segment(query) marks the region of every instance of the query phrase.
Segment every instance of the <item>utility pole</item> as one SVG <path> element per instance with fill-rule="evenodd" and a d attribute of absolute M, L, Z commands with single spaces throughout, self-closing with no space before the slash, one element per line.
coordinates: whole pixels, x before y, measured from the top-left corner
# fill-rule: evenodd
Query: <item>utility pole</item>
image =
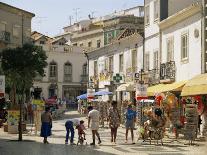
<path fill-rule="evenodd" d="M 71 27 L 72 23 L 72 16 L 69 16 L 69 24 Z"/>

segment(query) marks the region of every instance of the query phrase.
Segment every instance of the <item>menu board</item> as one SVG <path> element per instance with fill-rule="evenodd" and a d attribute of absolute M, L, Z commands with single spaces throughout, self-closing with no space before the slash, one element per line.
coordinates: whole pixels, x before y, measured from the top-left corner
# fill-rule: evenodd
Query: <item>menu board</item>
<path fill-rule="evenodd" d="M 185 110 L 185 118 L 186 116 L 185 129 L 184 136 L 186 140 L 191 140 L 191 141 L 195 140 L 197 132 L 198 122 L 198 116 L 197 109 L 197 105 L 191 104 L 188 105 L 187 103 Z"/>

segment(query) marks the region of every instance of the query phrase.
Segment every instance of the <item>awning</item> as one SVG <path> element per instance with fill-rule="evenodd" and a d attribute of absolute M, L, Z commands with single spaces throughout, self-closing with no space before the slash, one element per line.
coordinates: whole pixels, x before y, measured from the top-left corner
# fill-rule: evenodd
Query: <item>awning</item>
<path fill-rule="evenodd" d="M 152 86 L 147 88 L 147 95 L 149 96 L 153 96 L 157 93 L 163 92 L 162 91 L 162 90 L 164 86 L 164 84 L 157 84 L 159 85 Z"/>
<path fill-rule="evenodd" d="M 122 84 L 119 86 L 118 87 L 116 91 L 123 91 L 130 92 L 135 91 L 135 84 L 133 83 L 125 83 L 127 84 Z"/>
<path fill-rule="evenodd" d="M 181 96 L 187 96 L 200 95 L 207 94 L 207 74 L 201 74 L 197 76 L 196 76 L 187 82 L 185 86 L 184 86 L 182 91 Z"/>
<path fill-rule="evenodd" d="M 153 96 L 157 93 L 165 92 L 174 91 L 182 91 L 183 86 L 188 82 L 186 81 L 181 81 L 179 82 L 175 82 L 171 84 L 160 84 L 150 87 L 148 87 L 147 91 L 147 95 L 149 96 Z"/>

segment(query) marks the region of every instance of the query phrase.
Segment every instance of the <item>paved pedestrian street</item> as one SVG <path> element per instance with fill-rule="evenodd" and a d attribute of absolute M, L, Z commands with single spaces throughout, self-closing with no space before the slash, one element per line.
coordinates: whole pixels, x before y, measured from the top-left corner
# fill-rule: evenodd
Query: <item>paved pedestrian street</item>
<path fill-rule="evenodd" d="M 28 126 L 27 128 L 29 132 L 23 136 L 24 142 L 17 142 L 18 135 L 14 135 L 3 132 L 2 127 L 0 130 L 0 155 L 59 155 L 82 155 L 110 155 L 115 154 L 120 155 L 125 154 L 129 155 L 133 154 L 140 155 L 161 155 L 159 154 L 168 155 L 206 155 L 207 147 L 206 142 L 196 141 L 194 146 L 184 145 L 186 141 L 179 139 L 177 143 L 171 134 L 169 138 L 164 138 L 164 146 L 158 145 L 153 141 L 151 145 L 147 142 L 137 141 L 135 145 L 132 145 L 130 139 L 130 132 L 129 135 L 128 142 L 129 143 L 125 144 L 125 130 L 122 126 L 118 130 L 117 145 L 110 143 L 110 130 L 106 127 L 99 130 L 102 141 L 102 145 L 91 146 L 89 145 L 92 141 L 90 129 L 87 129 L 86 142 L 88 142 L 83 145 L 73 146 L 64 144 L 65 140 L 65 134 L 66 134 L 64 125 L 65 121 L 69 118 L 75 118 L 79 117 L 85 120 L 85 126 L 87 126 L 87 121 L 85 117 L 81 117 L 77 112 L 74 111 L 66 113 L 64 119 L 58 120 L 53 120 L 53 125 L 52 136 L 48 140 L 51 144 L 43 144 L 42 141 L 43 140 L 39 135 L 35 135 L 33 130 L 31 133 L 32 126 Z M 77 142 L 77 131 L 75 134 L 75 142 Z M 137 134 L 135 134 L 135 139 L 137 139 Z"/>

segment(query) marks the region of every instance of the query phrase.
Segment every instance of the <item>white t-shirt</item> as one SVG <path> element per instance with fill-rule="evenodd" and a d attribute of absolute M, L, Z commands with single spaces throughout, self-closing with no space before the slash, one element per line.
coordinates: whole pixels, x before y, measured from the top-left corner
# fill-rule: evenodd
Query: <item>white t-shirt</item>
<path fill-rule="evenodd" d="M 94 109 L 90 111 L 88 115 L 88 117 L 92 118 L 91 119 L 92 124 L 94 122 L 99 122 L 99 118 L 100 114 L 99 111 L 98 111 Z"/>
<path fill-rule="evenodd" d="M 80 120 L 76 118 L 71 119 L 67 120 L 73 122 L 74 127 L 75 126 L 80 125 Z"/>

